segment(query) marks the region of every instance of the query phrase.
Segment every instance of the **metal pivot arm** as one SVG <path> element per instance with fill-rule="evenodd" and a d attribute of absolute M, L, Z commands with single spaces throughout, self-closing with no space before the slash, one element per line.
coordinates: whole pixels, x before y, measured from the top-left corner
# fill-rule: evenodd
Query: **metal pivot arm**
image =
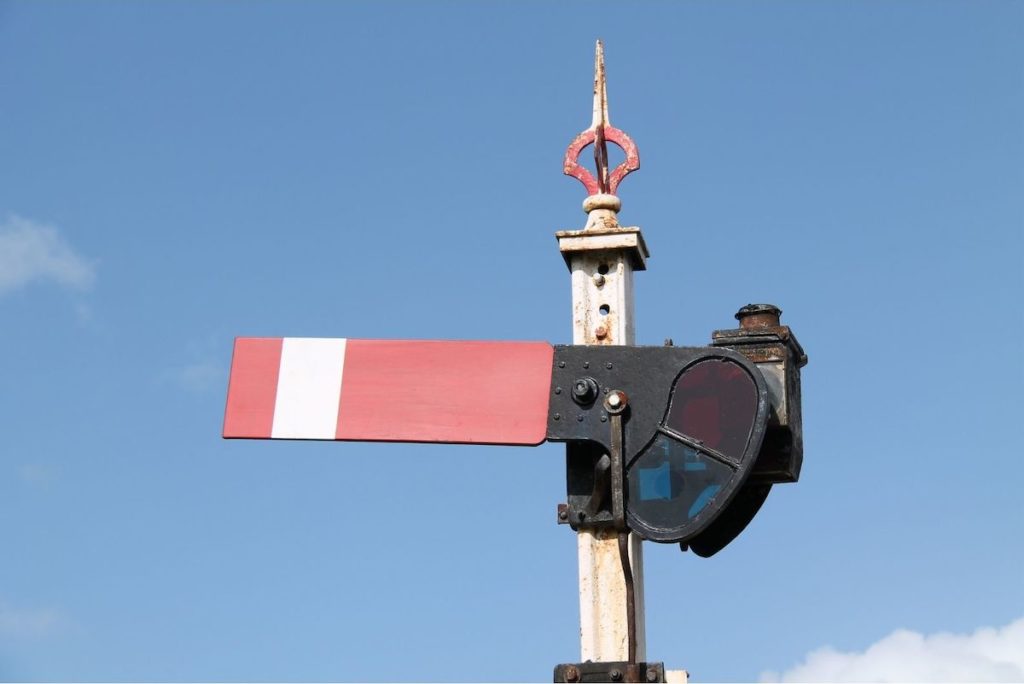
<path fill-rule="evenodd" d="M 611 474 L 610 480 L 613 524 L 615 529 L 621 533 L 627 530 L 625 519 L 625 497 L 624 488 L 625 466 L 623 416 L 628 406 L 628 398 L 626 394 L 618 390 L 611 390 L 605 399 L 604 406 L 609 415 L 610 427 L 609 449 Z"/>

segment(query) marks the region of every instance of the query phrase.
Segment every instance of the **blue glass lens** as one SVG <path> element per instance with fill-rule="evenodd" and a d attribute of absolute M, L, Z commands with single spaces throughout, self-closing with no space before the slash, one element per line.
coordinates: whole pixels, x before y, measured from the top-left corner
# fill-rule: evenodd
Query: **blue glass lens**
<path fill-rule="evenodd" d="M 668 462 L 664 462 L 653 468 L 640 468 L 638 472 L 639 478 L 639 498 L 644 501 L 657 500 L 671 500 L 672 492 L 670 476 L 670 467 Z"/>
<path fill-rule="evenodd" d="M 732 468 L 662 433 L 627 469 L 628 507 L 632 514 L 654 528 L 673 528 L 684 525 L 714 503 L 716 495 L 735 474 Z"/>

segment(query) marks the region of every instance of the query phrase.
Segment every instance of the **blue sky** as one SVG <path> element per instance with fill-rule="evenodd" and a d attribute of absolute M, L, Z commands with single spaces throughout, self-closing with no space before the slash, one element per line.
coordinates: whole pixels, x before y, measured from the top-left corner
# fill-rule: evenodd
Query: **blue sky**
<path fill-rule="evenodd" d="M 639 143 L 642 168 L 621 185 L 623 223 L 642 226 L 653 256 L 636 281 L 638 342 L 703 345 L 746 302 L 777 303 L 811 357 L 804 374 L 805 464 L 800 484 L 777 487 L 745 534 L 712 560 L 681 554 L 676 546 L 647 545 L 648 654 L 703 681 L 779 677 L 842 678 L 929 677 L 912 667 L 945 653 L 964 678 L 1024 678 L 1024 561 L 1020 430 L 1024 276 L 1024 3 L 771 3 L 0 3 L 0 351 L 4 380 L 0 395 L 0 680 L 549 680 L 552 666 L 578 658 L 575 542 L 553 515 L 564 494 L 563 449 L 225 441 L 219 437 L 233 336 L 570 340 L 570 283 L 552 232 L 584 225 L 582 185 L 560 174 L 563 149 L 589 122 L 594 38 L 605 39 L 611 120 Z"/>

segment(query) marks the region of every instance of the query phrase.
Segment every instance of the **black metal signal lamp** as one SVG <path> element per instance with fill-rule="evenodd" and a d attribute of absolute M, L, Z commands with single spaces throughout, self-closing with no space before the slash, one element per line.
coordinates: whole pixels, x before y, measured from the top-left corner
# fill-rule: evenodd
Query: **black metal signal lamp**
<path fill-rule="evenodd" d="M 802 461 L 799 370 L 807 359 L 788 327 L 779 325 L 779 309 L 770 305 L 750 305 L 739 311 L 740 329 L 715 331 L 711 347 L 639 347 L 555 346 L 548 439 L 567 442 L 567 503 L 559 507 L 559 521 L 575 527 L 615 527 L 614 499 L 625 500 L 625 525 L 642 538 L 663 543 L 677 543 L 703 557 L 713 555 L 736 537 L 756 514 L 774 483 L 797 481 Z M 598 399 L 618 390 L 631 398 L 627 419 L 616 424 Z M 624 485 L 616 491 L 616 473 L 623 470 Z"/>
<path fill-rule="evenodd" d="M 616 527 L 623 523 L 642 538 L 665 543 L 686 542 L 710 525 L 743 488 L 758 458 L 768 422 L 770 407 L 768 386 L 755 365 L 737 351 L 712 347 L 641 347 L 555 346 L 548 440 L 567 442 L 567 504 L 559 509 L 560 521 L 578 527 Z M 606 399 L 619 392 L 629 397 L 629 413 L 617 422 L 603 401 L 594 401 L 596 394 Z M 615 517 L 615 500 L 624 501 L 624 519 Z"/>
<path fill-rule="evenodd" d="M 766 499 L 773 484 L 796 482 L 799 478 L 803 457 L 800 370 L 808 361 L 806 354 L 789 327 L 780 323 L 781 309 L 771 304 L 748 304 L 735 313 L 740 328 L 713 331 L 712 346 L 732 349 L 742 354 L 754 364 L 766 382 L 771 408 L 766 433 L 751 474 L 732 502 L 701 534 L 682 544 L 684 552 L 688 548 L 699 556 L 708 557 L 716 553 L 733 540 L 755 516 Z"/>
<path fill-rule="evenodd" d="M 807 356 L 789 327 L 780 323 L 781 309 L 771 304 L 751 304 L 741 308 L 735 315 L 740 323 L 740 328 L 714 331 L 712 335 L 712 346 L 735 349 L 756 365 L 768 385 L 771 410 L 765 441 L 751 477 L 752 481 L 772 483 L 794 482 L 798 480 L 803 458 L 801 407 L 800 369 L 808 363 Z"/>

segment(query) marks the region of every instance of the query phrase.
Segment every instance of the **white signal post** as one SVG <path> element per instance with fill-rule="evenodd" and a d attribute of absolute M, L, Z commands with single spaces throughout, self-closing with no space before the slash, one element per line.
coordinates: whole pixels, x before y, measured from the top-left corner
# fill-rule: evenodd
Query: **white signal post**
<path fill-rule="evenodd" d="M 583 230 L 556 232 L 559 247 L 571 272 L 573 319 L 573 345 L 635 345 L 633 275 L 635 270 L 644 270 L 648 253 L 639 227 L 620 227 L 616 215 L 622 204 L 617 196 L 602 191 L 587 197 L 582 205 L 589 218 Z M 627 593 L 615 530 L 581 530 L 577 533 L 579 577 L 581 661 L 626 661 L 628 657 Z M 639 538 L 630 533 L 629 552 L 633 576 L 636 632 L 636 661 L 646 660 L 642 545 Z M 609 126 L 602 46 L 598 41 L 595 70 L 593 129 Z M 598 177 L 608 178 L 607 169 L 598 168 Z"/>
<path fill-rule="evenodd" d="M 625 228 L 614 232 L 563 231 L 558 234 L 561 250 L 566 253 L 572 276 L 573 310 L 573 343 L 592 345 L 612 344 L 631 345 L 635 342 L 633 319 L 633 271 L 637 269 L 634 257 L 644 249 L 639 228 Z M 615 530 L 584 531 L 578 531 L 581 661 L 624 661 L 628 659 L 627 597 Z M 636 621 L 636 657 L 639 662 L 646 658 L 642 542 L 631 533 L 629 547 L 634 583 L 634 597 Z M 589 225 L 615 218 L 615 212 L 606 206 L 598 206 L 591 211 Z M 619 247 L 609 246 L 612 241 L 626 243 Z M 607 313 L 602 314 L 602 307 L 607 307 Z"/>

